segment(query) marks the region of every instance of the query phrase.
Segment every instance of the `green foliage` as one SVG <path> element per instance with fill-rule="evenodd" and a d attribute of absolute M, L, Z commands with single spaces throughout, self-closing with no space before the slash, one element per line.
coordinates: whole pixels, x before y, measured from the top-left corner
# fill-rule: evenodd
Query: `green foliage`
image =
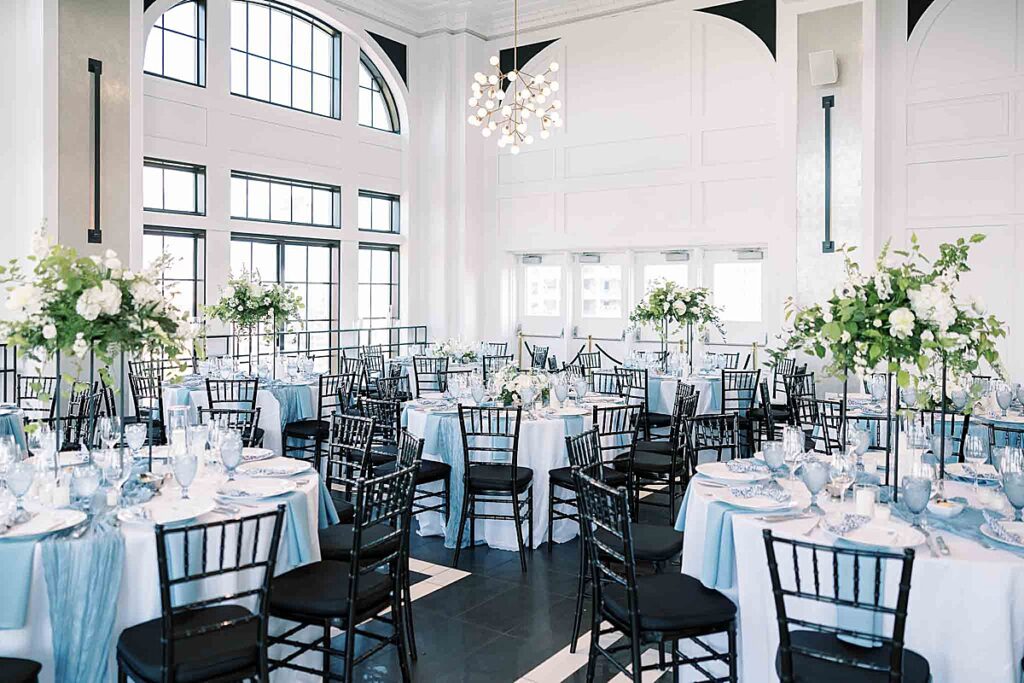
<path fill-rule="evenodd" d="M 270 322 L 276 330 L 281 331 L 291 320 L 296 319 L 302 308 L 301 298 L 295 289 L 275 283 L 266 285 L 244 272 L 241 276 L 229 280 L 221 298 L 216 304 L 205 308 L 206 314 L 236 327 L 251 330 L 258 325 Z"/>
<path fill-rule="evenodd" d="M 684 288 L 671 281 L 654 280 L 654 286 L 634 309 L 630 315 L 630 320 L 634 329 L 647 325 L 653 325 L 664 342 L 670 334 L 669 325 L 676 325 L 678 330 L 691 324 L 701 330 L 713 324 L 724 337 L 724 329 L 719 316 L 719 310 L 711 302 L 711 291 L 707 288 Z"/>

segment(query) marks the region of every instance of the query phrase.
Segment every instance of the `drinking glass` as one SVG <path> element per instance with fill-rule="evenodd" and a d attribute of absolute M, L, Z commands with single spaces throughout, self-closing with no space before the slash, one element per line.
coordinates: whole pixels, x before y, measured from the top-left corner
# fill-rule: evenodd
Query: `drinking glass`
<path fill-rule="evenodd" d="M 126 453 L 121 449 L 112 449 L 107 451 L 101 465 L 103 477 L 106 481 L 117 493 L 118 505 L 120 505 L 121 499 L 121 491 L 124 484 L 131 475 L 132 468 L 131 455 Z"/>
<path fill-rule="evenodd" d="M 529 410 L 537 396 L 536 390 L 531 384 L 522 388 L 519 392 L 523 408 Z"/>
<path fill-rule="evenodd" d="M 856 450 L 852 447 L 848 447 L 846 452 L 837 452 L 833 454 L 830 466 L 830 479 L 834 492 L 838 492 L 838 499 L 843 500 L 847 490 L 854 484 L 856 473 Z"/>
<path fill-rule="evenodd" d="M 987 461 L 988 457 L 987 448 L 987 439 L 977 434 L 968 434 L 964 444 L 964 456 L 966 460 L 974 466 L 974 488 L 976 494 L 978 489 L 978 467 Z"/>
<path fill-rule="evenodd" d="M 778 478 L 778 475 L 784 466 L 786 461 L 786 453 L 785 444 L 781 441 L 769 441 L 764 444 L 763 451 L 765 462 L 772 476 L 773 480 Z"/>
<path fill-rule="evenodd" d="M 23 499 L 30 489 L 35 475 L 35 469 L 32 463 L 24 460 L 14 463 L 9 469 L 7 475 L 7 486 L 16 499 L 16 506 L 13 521 L 18 524 L 26 521 L 29 516 L 23 505 Z"/>
<path fill-rule="evenodd" d="M 1013 399 L 1013 392 L 1009 384 L 1005 382 L 999 382 L 996 386 L 995 394 L 997 403 L 1002 412 L 1003 417 L 1007 417 L 1007 411 L 1011 404 Z"/>
<path fill-rule="evenodd" d="M 826 463 L 813 457 L 803 462 L 799 469 L 799 476 L 801 480 L 807 488 L 811 495 L 811 505 L 809 509 L 816 514 L 823 515 L 825 511 L 817 504 L 817 496 L 824 488 L 829 481 L 830 469 Z"/>
<path fill-rule="evenodd" d="M 914 526 L 921 527 L 923 522 L 923 513 L 929 502 L 932 490 L 932 483 L 931 468 L 925 465 L 917 464 L 912 467 L 910 473 L 903 477 L 901 488 L 902 499 L 907 508 L 915 517 Z"/>
<path fill-rule="evenodd" d="M 564 403 L 568 395 L 568 386 L 565 381 L 559 381 L 554 384 L 554 392 L 557 399 L 560 404 Z"/>
<path fill-rule="evenodd" d="M 587 380 L 584 378 L 580 378 L 575 381 L 574 388 L 575 389 L 577 405 L 581 406 L 588 392 L 589 386 Z"/>
<path fill-rule="evenodd" d="M 796 464 L 799 455 L 804 452 L 805 439 L 803 431 L 798 427 L 790 425 L 783 428 L 783 442 L 787 461 L 791 463 L 790 470 L 790 478 L 793 479 L 796 473 Z"/>
<path fill-rule="evenodd" d="M 1024 409 L 1024 383 L 1017 383 L 1015 386 L 1015 392 L 1017 400 L 1021 405 Z"/>
<path fill-rule="evenodd" d="M 89 509 L 91 505 L 91 500 L 93 495 L 99 487 L 100 483 L 101 475 L 100 469 L 91 464 L 79 465 L 72 470 L 71 488 L 71 492 L 85 510 Z"/>
<path fill-rule="evenodd" d="M 874 402 L 881 404 L 885 399 L 887 388 L 887 382 L 886 377 L 875 375 L 868 382 L 868 390 Z"/>
<path fill-rule="evenodd" d="M 866 426 L 860 423 L 851 425 L 847 437 L 847 446 L 853 448 L 858 459 L 866 453 L 870 446 L 870 435 Z"/>
<path fill-rule="evenodd" d="M 176 480 L 181 488 L 181 500 L 189 499 L 188 488 L 193 481 L 197 472 L 198 464 L 198 457 L 193 453 L 187 452 L 173 456 L 172 462 L 173 472 Z"/>
<path fill-rule="evenodd" d="M 471 389 L 473 399 L 476 404 L 479 405 L 483 402 L 486 396 L 486 390 L 482 382 L 473 382 Z"/>
<path fill-rule="evenodd" d="M 146 442 L 147 434 L 147 425 L 143 423 L 133 423 L 125 426 L 125 434 L 127 445 L 131 452 L 133 459 L 138 457 L 139 452 Z"/>
<path fill-rule="evenodd" d="M 962 411 L 966 406 L 968 399 L 968 392 L 962 386 L 955 386 L 950 393 L 950 398 L 958 411 Z"/>
<path fill-rule="evenodd" d="M 187 406 L 171 406 L 166 410 L 167 414 L 167 421 L 165 427 L 171 452 L 176 453 L 184 452 L 188 450 L 188 440 L 189 412 Z"/>
<path fill-rule="evenodd" d="M 121 426 L 119 418 L 108 416 L 100 418 L 97 424 L 98 435 L 101 442 L 102 447 L 107 450 L 111 449 L 120 441 L 121 435 Z"/>
<path fill-rule="evenodd" d="M 195 450 L 200 457 L 205 451 L 209 439 L 210 429 L 209 424 L 200 424 L 198 425 L 191 425 L 188 429 L 188 438 L 191 450 Z"/>
<path fill-rule="evenodd" d="M 1019 451 L 1006 458 L 1002 464 L 1002 471 L 1001 475 L 1004 493 L 1015 511 L 1014 521 L 1022 522 L 1022 508 L 1024 508 L 1024 458 Z"/>
<path fill-rule="evenodd" d="M 230 430 L 224 432 L 220 440 L 220 450 L 221 460 L 227 473 L 227 477 L 228 481 L 234 481 L 235 475 L 235 471 L 242 461 L 242 455 L 243 445 L 241 435 L 236 431 Z"/>
<path fill-rule="evenodd" d="M 906 406 L 911 408 L 916 407 L 918 399 L 917 391 L 916 388 L 909 386 L 901 390 L 901 393 L 903 401 Z"/>
<path fill-rule="evenodd" d="M 16 448 L 12 447 L 7 441 L 0 442 L 0 481 L 5 481 L 10 469 L 18 460 L 18 454 Z"/>

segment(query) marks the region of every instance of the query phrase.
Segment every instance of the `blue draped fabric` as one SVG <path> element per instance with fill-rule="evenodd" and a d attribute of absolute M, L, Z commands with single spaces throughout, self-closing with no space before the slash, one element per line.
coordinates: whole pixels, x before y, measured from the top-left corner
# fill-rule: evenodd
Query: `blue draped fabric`
<path fill-rule="evenodd" d="M 968 506 L 959 514 L 951 518 L 938 517 L 929 511 L 925 511 L 926 524 L 932 531 L 946 532 L 966 539 L 989 544 L 1024 558 L 1024 549 L 1003 543 L 985 535 L 979 530 L 986 522 L 981 509 Z M 908 522 L 912 522 L 913 516 L 903 504 L 890 505 L 893 516 Z M 966 499 L 958 497 L 949 499 L 966 505 Z"/>
<path fill-rule="evenodd" d="M 278 383 L 270 383 L 265 387 L 273 394 L 280 406 L 280 412 L 281 428 L 283 429 L 288 423 L 313 418 L 315 413 L 311 391 L 309 385 L 301 384 L 301 385 Z"/>
<path fill-rule="evenodd" d="M 0 629 L 22 629 L 26 622 L 28 604 L 30 596 L 36 540 L 12 541 L 0 541 L 0 565 L 3 569 L 4 578 L 0 583 Z"/>
<path fill-rule="evenodd" d="M 27 446 L 26 439 L 23 427 L 23 416 L 21 412 L 16 406 L 0 405 L 0 436 L 7 435 L 13 435 L 22 450 L 27 450 Z"/>
<path fill-rule="evenodd" d="M 703 584 L 712 589 L 723 590 L 731 588 L 735 579 L 733 569 L 735 548 L 732 515 L 737 514 L 750 514 L 764 511 L 741 509 L 720 501 L 711 501 L 708 506 L 704 543 L 703 564 L 700 579 Z M 688 486 L 676 520 L 675 530 L 685 532 L 685 518 L 689 497 L 692 487 Z"/>
<path fill-rule="evenodd" d="M 108 670 L 109 654 L 113 645 L 115 619 L 124 561 L 124 540 L 119 530 L 99 526 L 79 540 L 61 536 L 52 537 L 42 542 L 43 562 L 46 581 L 52 632 L 54 667 L 53 676 L 56 681 L 74 681 L 78 683 L 101 683 L 110 679 Z"/>
<path fill-rule="evenodd" d="M 334 525 L 340 523 L 340 518 L 338 514 L 333 500 L 323 479 L 317 476 L 319 487 L 318 516 L 318 528 L 322 529 L 328 526 Z"/>

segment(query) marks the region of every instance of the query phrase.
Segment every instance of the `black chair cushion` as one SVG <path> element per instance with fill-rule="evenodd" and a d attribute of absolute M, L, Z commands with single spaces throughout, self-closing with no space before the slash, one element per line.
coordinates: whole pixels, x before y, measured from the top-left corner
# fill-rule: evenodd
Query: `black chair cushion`
<path fill-rule="evenodd" d="M 672 468 L 672 456 L 670 455 L 651 451 L 638 451 L 634 452 L 633 472 L 642 474 L 646 473 L 663 474 L 669 474 Z M 616 458 L 615 467 L 621 471 L 627 471 L 628 463 L 624 457 Z"/>
<path fill-rule="evenodd" d="M 354 538 L 354 528 L 352 523 L 329 526 L 319 530 L 319 541 L 322 559 L 349 562 Z M 371 544 L 382 539 L 391 533 L 391 529 L 382 524 L 376 524 L 363 530 L 362 545 L 364 552 L 359 556 L 371 562 L 379 559 L 397 550 L 400 540 L 396 537 L 371 548 L 366 547 Z"/>
<path fill-rule="evenodd" d="M 514 473 L 510 464 L 474 464 L 469 467 L 469 488 L 474 491 L 512 491 L 514 479 L 515 491 L 521 492 L 527 489 L 533 480 L 533 469 L 522 467 L 516 467 Z"/>
<path fill-rule="evenodd" d="M 650 427 L 659 428 L 672 426 L 672 417 L 671 415 L 656 413 L 648 413 L 648 423 Z"/>
<path fill-rule="evenodd" d="M 549 470 L 549 479 L 556 485 L 571 490 L 575 491 L 575 482 L 572 475 L 573 467 L 564 467 Z M 603 472 L 604 482 L 609 485 L 617 487 L 626 485 L 627 481 L 627 477 L 625 473 L 608 467 L 603 467 Z"/>
<path fill-rule="evenodd" d="M 681 553 L 683 542 L 683 534 L 676 531 L 673 527 L 665 525 L 638 523 L 631 523 L 631 529 L 634 545 L 634 555 L 637 560 L 652 562 L 662 562 L 670 560 Z M 601 529 L 597 534 L 598 541 L 612 548 L 618 547 L 621 543 L 609 532 Z"/>
<path fill-rule="evenodd" d="M 328 438 L 330 430 L 330 424 L 326 421 L 315 419 L 308 419 L 292 422 L 286 424 L 283 431 L 283 435 L 292 437 L 314 439 L 318 437 L 324 439 Z"/>
<path fill-rule="evenodd" d="M 835 635 L 810 631 L 792 631 L 790 635 L 792 646 L 822 652 L 831 657 L 839 657 L 870 662 L 877 666 L 883 667 L 884 671 L 871 671 L 820 659 L 793 652 L 793 665 L 794 681 L 798 683 L 817 683 L 824 681 L 839 683 L 859 683 L 864 682 L 885 683 L 889 681 L 888 667 L 892 647 L 887 645 L 871 648 L 859 647 L 838 639 Z M 926 683 L 930 678 L 930 669 L 928 661 L 920 655 L 908 649 L 904 649 L 903 660 L 903 682 L 908 683 Z M 781 649 L 776 656 L 776 670 L 781 677 Z"/>
<path fill-rule="evenodd" d="M 38 663 L 30 660 L 0 657 L 0 680 L 12 683 L 35 683 L 42 666 Z"/>
<path fill-rule="evenodd" d="M 705 587 L 697 578 L 675 572 L 639 577 L 637 581 L 638 609 L 640 617 L 640 630 L 645 631 L 680 631 L 690 629 L 724 627 L 736 617 L 736 607 L 733 602 L 719 592 Z M 604 590 L 604 607 L 610 615 L 621 622 L 628 623 L 629 617 L 625 587 L 612 585 Z"/>
<path fill-rule="evenodd" d="M 650 441 L 644 440 L 639 440 L 636 444 L 636 450 L 651 453 L 657 453 L 666 455 L 670 455 L 674 452 L 674 448 L 672 442 L 667 440 Z"/>
<path fill-rule="evenodd" d="M 349 501 L 345 499 L 342 491 L 331 491 L 330 495 L 334 504 L 339 517 L 339 524 L 348 524 L 353 522 L 354 516 L 354 505 Z"/>
<path fill-rule="evenodd" d="M 258 665 L 258 626 L 255 620 L 189 638 L 174 640 L 174 658 L 177 665 L 175 680 L 184 683 L 205 681 L 236 672 L 253 671 Z M 162 681 L 161 619 L 157 618 L 125 629 L 120 635 L 117 646 L 118 657 L 132 670 L 149 681 Z M 239 618 L 252 614 L 243 607 L 235 605 L 222 605 L 203 609 L 179 616 L 176 625 L 182 632 L 216 624 L 222 621 Z"/>
<path fill-rule="evenodd" d="M 272 584 L 270 607 L 271 614 L 287 618 L 291 615 L 299 615 L 309 618 L 347 618 L 349 606 L 349 563 L 332 560 L 322 560 L 301 566 L 274 578 Z M 357 612 L 361 619 L 376 613 L 390 604 L 391 580 L 386 574 L 370 573 L 359 578 L 357 605 Z"/>
<path fill-rule="evenodd" d="M 420 461 L 420 465 L 417 474 L 416 481 L 417 485 L 446 480 L 450 476 L 451 466 L 445 463 L 425 459 Z M 396 465 L 396 460 L 392 460 L 387 463 L 379 467 L 375 467 L 375 476 L 380 476 L 394 472 Z"/>

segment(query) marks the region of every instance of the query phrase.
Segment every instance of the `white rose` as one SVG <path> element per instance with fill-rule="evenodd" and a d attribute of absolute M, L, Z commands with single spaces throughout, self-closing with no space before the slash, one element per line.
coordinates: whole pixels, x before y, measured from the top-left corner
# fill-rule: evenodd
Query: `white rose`
<path fill-rule="evenodd" d="M 116 258 L 107 258 L 104 262 L 105 267 L 113 271 L 121 270 L 122 265 L 120 260 Z"/>
<path fill-rule="evenodd" d="M 925 342 L 930 342 L 934 341 L 934 337 L 933 333 L 929 330 L 924 330 L 920 336 L 921 340 Z"/>
<path fill-rule="evenodd" d="M 687 310 L 686 304 L 681 300 L 675 302 L 674 307 L 677 314 L 681 316 L 686 314 Z"/>
<path fill-rule="evenodd" d="M 72 347 L 72 352 L 78 357 L 84 357 L 88 350 L 88 345 L 85 341 L 81 334 L 79 334 L 74 343 Z"/>
<path fill-rule="evenodd" d="M 42 335 L 45 339 L 50 340 L 54 339 L 57 335 L 57 330 L 55 326 L 51 323 L 43 326 L 42 331 Z"/>
<path fill-rule="evenodd" d="M 122 299 L 122 295 L 119 287 L 112 282 L 108 280 L 103 282 L 99 289 L 99 296 L 98 303 L 103 312 L 108 315 L 116 315 L 120 310 Z"/>
<path fill-rule="evenodd" d="M 95 290 L 89 289 L 81 295 L 76 303 L 76 311 L 80 316 L 86 320 L 91 321 L 95 320 L 100 314 L 100 309 L 98 305 L 93 303 L 91 293 Z"/>
<path fill-rule="evenodd" d="M 872 324 L 875 328 L 879 328 L 882 327 L 883 323 L 881 319 L 874 319 Z"/>
<path fill-rule="evenodd" d="M 829 323 L 833 322 L 833 316 L 830 310 L 826 310 L 823 314 L 823 319 L 825 323 Z"/>
<path fill-rule="evenodd" d="M 67 288 L 66 282 L 62 281 L 58 281 L 55 286 L 58 291 L 65 291 Z"/>
<path fill-rule="evenodd" d="M 125 270 L 122 274 L 122 279 L 126 281 L 130 282 L 135 280 L 135 274 L 130 270 Z"/>
<path fill-rule="evenodd" d="M 851 340 L 851 334 L 847 331 L 843 330 L 840 340 L 842 344 L 848 344 Z"/>
<path fill-rule="evenodd" d="M 908 337 L 913 333 L 914 325 L 916 319 L 914 313 L 908 308 L 902 307 L 893 311 L 889 316 L 890 331 L 891 335 L 897 338 L 904 338 Z"/>

